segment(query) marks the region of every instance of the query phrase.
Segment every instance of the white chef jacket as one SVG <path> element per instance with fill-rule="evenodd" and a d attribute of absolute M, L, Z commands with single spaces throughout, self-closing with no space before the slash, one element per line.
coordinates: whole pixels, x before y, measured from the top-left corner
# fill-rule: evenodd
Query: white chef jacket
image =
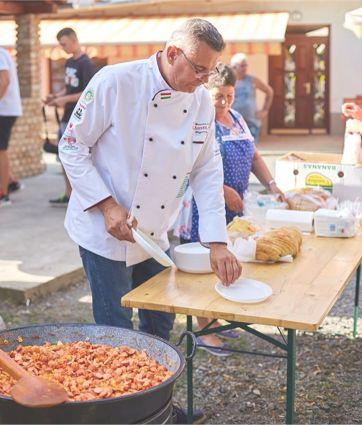
<path fill-rule="evenodd" d="M 106 231 L 104 218 L 100 210 L 93 206 L 111 195 L 137 218 L 139 228 L 148 234 L 165 251 L 169 246 L 167 232 L 179 213 L 183 195 L 190 182 L 198 207 L 200 216 L 199 232 L 202 242 L 226 242 L 225 209 L 223 195 L 223 176 L 221 156 L 214 136 L 214 111 L 209 94 L 204 87 L 200 87 L 193 93 L 178 92 L 169 87 L 159 71 L 156 54 L 149 59 L 107 66 L 98 72 L 88 84 L 77 104 L 59 145 L 59 156 L 73 188 L 66 215 L 65 226 L 71 238 L 79 245 L 95 253 L 112 260 L 125 261 L 128 266 L 141 262 L 150 257 L 137 244 L 117 240 Z"/>

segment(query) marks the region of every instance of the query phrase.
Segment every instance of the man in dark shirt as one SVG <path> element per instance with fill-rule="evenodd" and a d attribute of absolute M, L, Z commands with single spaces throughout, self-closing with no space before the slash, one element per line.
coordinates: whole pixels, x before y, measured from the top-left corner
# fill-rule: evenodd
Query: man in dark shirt
<path fill-rule="evenodd" d="M 82 50 L 75 31 L 71 28 L 64 28 L 57 33 L 57 39 L 60 45 L 65 52 L 72 55 L 65 63 L 65 86 L 59 93 L 48 95 L 45 103 L 50 106 L 63 107 L 64 111 L 59 127 L 58 142 L 63 134 L 76 104 L 86 86 L 95 73 L 95 68 L 89 57 Z M 60 197 L 49 201 L 52 206 L 67 206 L 71 191 L 71 187 L 68 178 L 63 171 L 66 187 L 66 193 Z"/>

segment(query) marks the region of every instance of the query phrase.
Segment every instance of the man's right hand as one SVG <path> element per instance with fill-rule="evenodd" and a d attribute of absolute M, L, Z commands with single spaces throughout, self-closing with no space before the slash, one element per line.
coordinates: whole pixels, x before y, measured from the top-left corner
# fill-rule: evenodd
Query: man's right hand
<path fill-rule="evenodd" d="M 224 196 L 226 205 L 228 209 L 236 213 L 242 212 L 244 207 L 243 202 L 239 194 L 232 188 L 226 185 L 224 185 Z"/>
<path fill-rule="evenodd" d="M 240 276 L 242 271 L 242 267 L 234 255 L 227 249 L 227 245 L 222 243 L 210 243 L 210 261 L 212 269 L 217 276 L 221 281 L 222 285 L 228 286 L 235 282 Z"/>
<path fill-rule="evenodd" d="M 111 197 L 101 202 L 97 205 L 104 217 L 107 232 L 119 240 L 124 241 L 135 242 L 131 232 L 131 228 L 128 223 L 129 219 L 129 212 L 124 207 L 119 204 Z M 137 222 L 135 217 L 132 222 L 132 227 L 137 227 Z"/>

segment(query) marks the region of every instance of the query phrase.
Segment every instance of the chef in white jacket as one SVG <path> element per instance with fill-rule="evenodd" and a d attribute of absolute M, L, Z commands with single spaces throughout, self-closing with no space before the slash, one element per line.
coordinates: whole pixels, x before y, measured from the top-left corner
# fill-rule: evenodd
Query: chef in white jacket
<path fill-rule="evenodd" d="M 135 217 L 133 224 L 146 233 L 165 251 L 169 248 L 167 232 L 178 215 L 185 190 L 190 183 L 198 206 L 200 217 L 200 241 L 209 244 L 212 269 L 227 286 L 239 277 L 241 269 L 236 259 L 226 248 L 226 234 L 222 166 L 220 154 L 214 138 L 214 111 L 208 92 L 203 86 L 215 68 L 224 46 L 222 37 L 211 23 L 201 19 L 190 19 L 174 32 L 164 49 L 148 59 L 108 66 L 95 75 L 81 96 L 59 145 L 59 155 L 73 189 L 66 216 L 65 225 L 70 236 L 79 246 L 83 263 L 93 294 L 93 311 L 96 323 L 132 328 L 132 310 L 121 308 L 119 298 L 163 269 L 134 242 L 129 225 L 129 215 Z M 139 310 L 140 329 L 167 339 L 173 326 L 174 314 Z"/>

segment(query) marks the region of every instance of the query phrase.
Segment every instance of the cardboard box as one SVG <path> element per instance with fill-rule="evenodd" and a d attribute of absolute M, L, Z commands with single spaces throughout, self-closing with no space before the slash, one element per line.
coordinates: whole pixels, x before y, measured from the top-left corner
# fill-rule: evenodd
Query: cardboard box
<path fill-rule="evenodd" d="M 297 152 L 291 152 L 276 160 L 276 166 L 275 179 L 278 186 L 284 191 L 297 188 L 306 187 L 321 187 L 334 193 L 336 191 L 336 195 L 340 200 L 362 198 L 362 165 L 342 165 L 341 162 L 342 155 L 325 153 Z"/>

